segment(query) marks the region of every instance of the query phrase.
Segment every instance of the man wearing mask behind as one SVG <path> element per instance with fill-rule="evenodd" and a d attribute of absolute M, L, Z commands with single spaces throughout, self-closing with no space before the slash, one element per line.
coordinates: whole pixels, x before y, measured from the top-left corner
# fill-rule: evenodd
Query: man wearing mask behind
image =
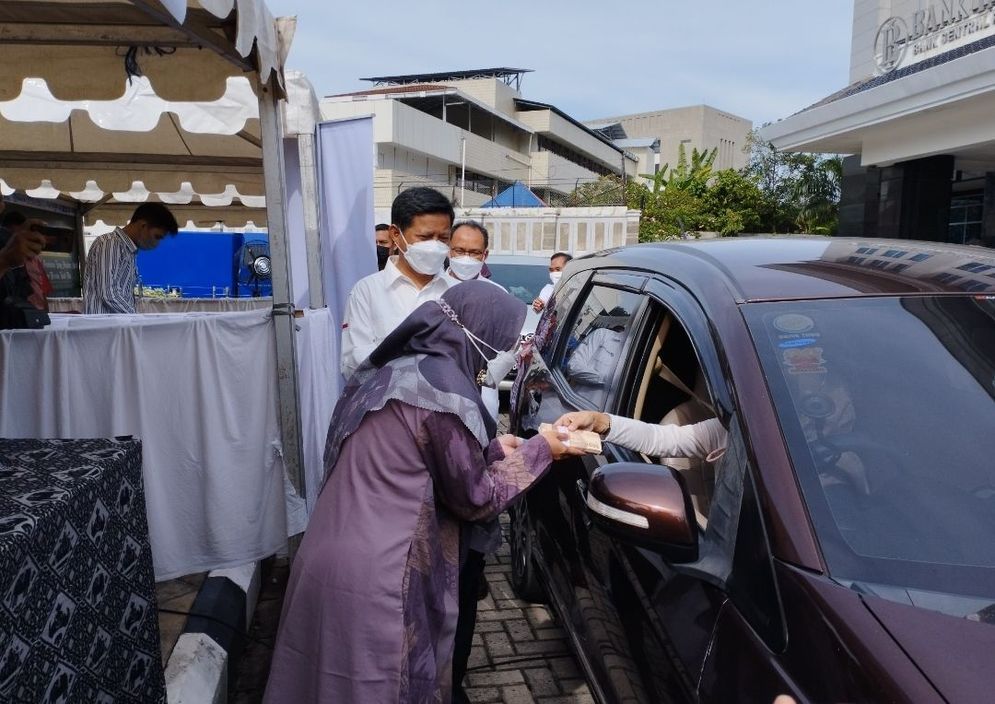
<path fill-rule="evenodd" d="M 551 297 L 555 287 L 558 282 L 567 263 L 572 259 L 571 255 L 564 252 L 557 252 L 552 255 L 550 261 L 549 270 L 550 284 L 545 285 L 537 297 L 533 302 L 532 306 L 534 311 L 538 313 L 542 312 Z"/>
<path fill-rule="evenodd" d="M 390 231 L 390 225 L 383 223 L 375 225 L 375 239 L 378 263 L 378 270 L 383 270 L 391 254 Z"/>
<path fill-rule="evenodd" d="M 444 277 L 443 269 L 448 254 L 454 213 L 451 203 L 438 191 L 423 186 L 402 191 L 394 200 L 391 209 L 390 242 L 400 253 L 388 259 L 383 270 L 361 279 L 350 292 L 342 327 L 341 372 L 347 379 L 391 331 L 422 303 L 439 299 L 449 286 Z"/>

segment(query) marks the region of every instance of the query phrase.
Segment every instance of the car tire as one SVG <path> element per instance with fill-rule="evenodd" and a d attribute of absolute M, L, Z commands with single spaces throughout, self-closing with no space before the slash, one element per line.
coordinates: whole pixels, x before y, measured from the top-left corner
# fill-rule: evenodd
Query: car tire
<path fill-rule="evenodd" d="M 535 536 L 532 527 L 528 507 L 528 502 L 524 497 L 509 509 L 510 521 L 510 530 L 509 537 L 511 561 L 511 586 L 516 596 L 521 600 L 533 603 L 545 603 L 547 599 L 545 591 L 538 579 L 534 547 Z"/>

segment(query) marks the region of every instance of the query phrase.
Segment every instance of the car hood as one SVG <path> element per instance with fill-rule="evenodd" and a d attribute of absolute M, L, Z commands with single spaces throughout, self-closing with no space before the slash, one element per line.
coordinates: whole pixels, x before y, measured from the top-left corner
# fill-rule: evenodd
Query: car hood
<path fill-rule="evenodd" d="M 995 623 L 971 620 L 894 602 L 878 597 L 864 595 L 863 599 L 867 607 L 947 701 L 988 701 L 995 690 L 995 670 L 992 666 L 992 654 L 995 650 Z M 991 615 L 979 617 L 991 619 Z"/>

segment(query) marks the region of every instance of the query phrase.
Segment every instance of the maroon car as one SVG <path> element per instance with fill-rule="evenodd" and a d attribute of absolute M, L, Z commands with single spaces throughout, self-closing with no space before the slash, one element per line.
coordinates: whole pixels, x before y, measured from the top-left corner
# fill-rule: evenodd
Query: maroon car
<path fill-rule="evenodd" d="M 551 601 L 569 633 L 596 697 L 603 702 L 765 702 L 785 693 L 800 702 L 975 702 L 995 700 L 995 252 L 990 249 L 918 242 L 821 238 L 765 238 L 639 245 L 572 261 L 544 315 L 512 396 L 512 431 L 525 436 L 569 410 L 597 409 L 651 423 L 688 424 L 716 417 L 728 433 L 725 453 L 715 461 L 648 457 L 606 442 L 602 454 L 560 462 L 512 511 L 513 586 L 522 598 Z"/>

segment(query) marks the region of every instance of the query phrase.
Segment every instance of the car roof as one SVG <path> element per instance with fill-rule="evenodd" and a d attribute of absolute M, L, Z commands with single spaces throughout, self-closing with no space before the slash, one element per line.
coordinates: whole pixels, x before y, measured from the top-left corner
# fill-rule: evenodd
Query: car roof
<path fill-rule="evenodd" d="M 769 237 L 733 237 L 708 240 L 674 241 L 629 246 L 601 252 L 574 260 L 570 269 L 617 268 L 645 270 L 663 274 L 678 280 L 694 293 L 707 298 L 717 295 L 716 287 L 723 288 L 737 302 L 934 293 L 995 293 L 995 251 L 983 247 L 905 240 L 805 236 Z"/>

